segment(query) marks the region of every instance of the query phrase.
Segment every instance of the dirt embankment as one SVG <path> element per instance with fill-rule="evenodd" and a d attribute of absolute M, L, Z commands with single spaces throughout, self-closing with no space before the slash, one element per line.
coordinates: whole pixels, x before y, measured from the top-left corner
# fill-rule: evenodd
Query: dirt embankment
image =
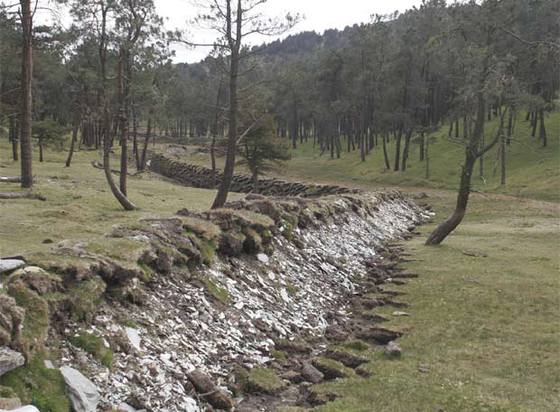
<path fill-rule="evenodd" d="M 72 366 L 91 379 L 100 396 L 99 404 L 103 409 L 123 405 L 145 410 L 197 411 L 207 403 L 224 410 L 235 406 L 249 410 L 273 408 L 282 399 L 285 405 L 312 405 L 329 399 L 310 390 L 309 383 L 362 373 L 357 368 L 363 361 L 352 351 L 335 350 L 331 344 L 357 338 L 364 344 L 387 344 L 400 336 L 400 332 L 377 327 L 374 322 L 381 321 L 368 311 L 378 305 L 400 305 L 382 285 L 396 283 L 409 276 L 398 271 L 395 254 L 386 243 L 410 236 L 411 231 L 431 215 L 399 192 L 332 196 L 315 199 L 293 198 L 266 198 L 253 194 L 222 209 L 196 214 L 181 210 L 174 219 L 143 220 L 133 227 L 116 227 L 106 238 L 96 242 L 57 245 L 51 254 L 28 258 L 28 267 L 5 278 L 6 289 L 16 299 L 12 306 L 21 330 L 9 330 L 3 335 L 12 337 L 8 345 L 24 354 L 28 360 L 41 353 L 60 353 L 52 362 L 55 366 Z"/>

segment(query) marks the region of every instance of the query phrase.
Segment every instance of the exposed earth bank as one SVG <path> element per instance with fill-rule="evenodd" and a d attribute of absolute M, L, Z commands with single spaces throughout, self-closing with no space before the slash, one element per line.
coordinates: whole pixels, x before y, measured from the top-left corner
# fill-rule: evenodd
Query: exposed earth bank
<path fill-rule="evenodd" d="M 387 356 L 399 356 L 400 349 L 394 341 L 403 333 L 378 326 L 383 319 L 372 312 L 376 306 L 390 305 L 400 308 L 405 306 L 385 285 L 413 276 L 398 269 L 398 249 L 388 243 L 409 237 L 415 226 L 430 218 L 430 212 L 399 192 L 329 196 L 314 199 L 292 198 L 266 198 L 255 194 L 218 210 L 197 214 L 182 209 L 174 219 L 140 221 L 133 227 L 115 227 L 107 237 L 94 242 L 74 244 L 63 242 L 55 246 L 50 254 L 13 258 L 1 273 L 0 314 L 0 345 L 12 362 L 0 363 L 0 397 L 34 404 L 42 410 L 107 410 L 200 411 L 211 405 L 216 410 L 274 410 L 286 406 L 306 407 L 326 402 L 330 396 L 313 392 L 313 383 L 361 374 L 359 350 L 365 345 L 386 345 Z M 44 376 L 60 384 L 49 394 L 41 393 Z"/>

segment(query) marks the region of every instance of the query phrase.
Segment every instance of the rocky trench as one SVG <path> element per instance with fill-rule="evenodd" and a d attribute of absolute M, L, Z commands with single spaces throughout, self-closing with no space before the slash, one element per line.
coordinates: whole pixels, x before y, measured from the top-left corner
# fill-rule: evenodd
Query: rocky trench
<path fill-rule="evenodd" d="M 22 353 L 29 363 L 37 351 L 58 355 L 44 360 L 46 366 L 81 372 L 89 385 L 69 391 L 74 410 L 146 410 L 150 411 L 275 410 L 285 406 L 309 407 L 332 400 L 334 396 L 314 391 L 312 384 L 327 380 L 368 374 L 359 367 L 367 361 L 354 351 L 340 349 L 336 344 L 350 340 L 358 345 L 388 345 L 388 353 L 398 355 L 399 348 L 394 342 L 402 333 L 378 326 L 383 319 L 369 311 L 382 305 L 404 306 L 384 284 L 401 282 L 410 275 L 398 269 L 398 251 L 387 243 L 410 237 L 414 227 L 430 217 L 430 212 L 396 192 L 325 197 L 320 199 L 271 199 L 252 195 L 223 209 L 201 214 L 180 211 L 175 219 L 141 221 L 136 227 L 116 227 L 100 244 L 58 244 L 51 255 L 31 258 L 28 266 L 3 279 L 13 302 L 4 302 L 3 313 L 15 313 L 8 321 L 0 319 L 0 329 L 7 337 L 0 344 Z M 25 339 L 25 306 L 22 292 L 46 304 L 48 323 L 30 339 Z"/>

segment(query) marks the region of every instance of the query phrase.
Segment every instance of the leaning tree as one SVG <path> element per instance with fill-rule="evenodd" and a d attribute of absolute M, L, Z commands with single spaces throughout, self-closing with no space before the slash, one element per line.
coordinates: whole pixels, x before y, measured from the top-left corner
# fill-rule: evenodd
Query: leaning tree
<path fill-rule="evenodd" d="M 228 107 L 228 130 L 226 158 L 222 182 L 219 187 L 212 208 L 218 208 L 223 206 L 227 200 L 234 172 L 237 144 L 239 138 L 238 121 L 238 86 L 242 62 L 252 54 L 244 46 L 250 36 L 258 34 L 268 36 L 279 35 L 285 32 L 295 25 L 298 20 L 298 16 L 286 15 L 284 19 L 266 17 L 263 12 L 268 0 L 205 0 L 205 10 L 198 16 L 197 21 L 200 25 L 213 30 L 219 35 L 214 44 L 201 44 L 186 41 L 185 43 L 194 46 L 207 46 L 214 47 L 216 54 L 225 56 L 227 63 L 226 71 L 229 84 Z"/>

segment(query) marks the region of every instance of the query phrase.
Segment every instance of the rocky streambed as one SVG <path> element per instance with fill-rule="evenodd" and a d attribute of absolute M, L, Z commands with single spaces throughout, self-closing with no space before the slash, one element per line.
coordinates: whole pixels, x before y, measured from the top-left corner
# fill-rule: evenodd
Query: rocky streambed
<path fill-rule="evenodd" d="M 82 392 L 83 410 L 105 410 L 204 411 L 209 405 L 218 410 L 274 410 L 281 406 L 309 406 L 330 400 L 311 391 L 311 383 L 360 374 L 359 366 L 366 361 L 351 353 L 332 349 L 332 343 L 356 338 L 367 344 L 393 345 L 388 349 L 399 352 L 394 341 L 401 333 L 377 326 L 381 319 L 366 311 L 380 305 L 404 306 L 395 300 L 395 292 L 384 290 L 383 283 L 398 283 L 410 275 L 397 269 L 398 254 L 387 243 L 409 237 L 415 226 L 428 219 L 431 213 L 398 192 L 348 195 L 309 200 L 297 198 L 272 199 L 251 195 L 245 200 L 229 204 L 227 209 L 198 214 L 181 211 L 175 219 L 143 221 L 137 227 L 118 227 L 100 244 L 60 244 L 49 259 L 42 256 L 41 267 L 46 270 L 42 286 L 17 273 L 8 280 L 8 288 L 27 287 L 49 303 L 49 335 L 56 338 L 58 358 L 47 359 L 52 366 L 80 370 L 99 396 L 87 397 Z M 96 297 L 91 303 L 84 296 L 85 308 L 71 295 L 85 292 Z M 18 350 L 17 338 L 9 345 Z M 46 294 L 60 293 L 56 300 Z"/>

